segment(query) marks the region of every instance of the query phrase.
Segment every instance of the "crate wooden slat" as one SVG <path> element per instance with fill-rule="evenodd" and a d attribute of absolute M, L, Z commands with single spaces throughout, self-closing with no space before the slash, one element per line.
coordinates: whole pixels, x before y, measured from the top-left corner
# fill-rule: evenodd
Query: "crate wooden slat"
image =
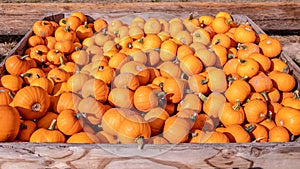
<path fill-rule="evenodd" d="M 129 145 L 89 144 L 48 144 L 44 143 L 40 144 L 26 143 L 2 143 L 0 146 L 0 169 L 18 168 L 27 169 L 38 169 L 53 168 L 63 169 L 67 168 L 74 169 L 116 169 L 154 168 L 173 169 L 178 168 L 182 169 L 209 168 L 272 168 L 276 169 L 289 168 L 297 168 L 300 164 L 300 147 L 298 143 L 271 143 L 221 144 L 192 144 L 164 145 L 145 145 L 143 150 L 138 150 L 136 145 Z"/>
<path fill-rule="evenodd" d="M 246 143 L 240 144 L 236 143 L 224 144 L 184 144 L 154 145 L 146 144 L 142 150 L 139 150 L 135 144 L 125 145 L 120 144 L 116 145 L 102 144 L 57 144 L 16 142 L 14 143 L 0 143 L 0 168 L 6 169 L 13 168 L 21 168 L 25 169 L 40 168 L 80 168 L 84 169 L 93 168 L 121 168 L 181 168 L 185 169 L 192 168 L 270 168 L 279 169 L 288 167 L 291 168 L 297 168 L 300 164 L 300 145 L 298 142 L 278 143 Z M 125 12 L 113 13 L 94 13 L 90 15 L 90 19 L 99 17 L 99 16 L 110 19 L 119 18 L 128 19 L 136 15 L 145 15 L 145 13 L 130 13 Z M 28 37 L 32 34 L 31 29 L 9 54 L 9 56 L 13 54 L 23 54 Z M 239 23 L 249 22 L 258 33 L 263 33 L 262 29 L 246 16 L 240 15 L 233 15 L 235 21 Z M 293 61 L 283 53 L 279 57 L 286 60 L 298 82 L 300 78 L 299 69 Z M 52 14 L 44 19 L 56 21 L 65 16 L 63 12 L 60 14 Z M 166 16 L 170 17 L 179 15 L 178 13 L 167 15 Z M 159 15 L 159 13 L 153 12 L 151 16 Z M 4 70 L 4 60 L 0 65 Z M 0 75 L 4 73 L 6 71 L 1 71 Z"/>

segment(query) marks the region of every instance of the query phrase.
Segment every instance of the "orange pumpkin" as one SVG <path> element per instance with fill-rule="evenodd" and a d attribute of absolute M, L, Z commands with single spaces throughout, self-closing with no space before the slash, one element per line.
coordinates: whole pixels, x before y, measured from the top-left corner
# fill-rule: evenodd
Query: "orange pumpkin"
<path fill-rule="evenodd" d="M 154 136 L 159 134 L 162 133 L 165 121 L 169 118 L 169 115 L 167 111 L 160 107 L 157 107 L 150 110 L 150 111 L 145 114 L 144 118 L 149 124 L 151 128 L 151 136 Z"/>
<path fill-rule="evenodd" d="M 251 25 L 250 25 L 246 23 L 247 24 L 242 24 L 237 27 L 234 33 L 234 37 L 237 42 L 242 43 L 251 43 L 255 42 L 256 38 L 256 34 Z"/>
<path fill-rule="evenodd" d="M 111 134 L 116 135 L 117 135 L 121 143 L 127 144 L 130 143 L 135 143 L 135 140 L 141 138 L 147 139 L 150 138 L 151 134 L 151 129 L 149 123 L 138 113 L 137 112 L 126 109 L 118 108 L 111 108 L 105 113 L 102 119 L 102 126 L 103 130 Z"/>
<path fill-rule="evenodd" d="M 31 142 L 46 143 L 64 143 L 66 139 L 64 135 L 59 130 L 55 130 L 54 128 L 56 124 L 56 118 L 55 121 L 54 119 L 48 129 L 42 128 L 37 129 L 35 132 L 33 132 L 31 136 L 29 141 Z"/>
<path fill-rule="evenodd" d="M 19 131 L 18 136 L 17 135 L 18 140 L 23 141 L 29 142 L 27 141 L 29 141 L 32 134 L 36 129 L 37 126 L 36 123 L 30 120 L 26 120 L 22 122 L 21 122 Z"/>
<path fill-rule="evenodd" d="M 56 104 L 57 105 L 53 107 L 55 108 L 53 108 L 55 112 L 59 113 L 64 110 L 69 109 L 77 111 L 78 110 L 77 108 L 79 103 L 81 99 L 77 94 L 69 92 L 62 92 L 64 93 L 60 94 Z"/>
<path fill-rule="evenodd" d="M 115 77 L 113 81 L 113 87 L 120 88 L 127 88 L 134 91 L 135 90 L 139 87 L 139 79 L 134 74 L 130 73 L 121 73 L 116 76 Z"/>
<path fill-rule="evenodd" d="M 105 106 L 100 102 L 95 99 L 96 98 L 89 97 L 81 100 L 78 105 L 78 111 L 82 113 L 83 113 L 84 118 L 88 120 L 91 124 L 99 124 L 101 121 L 102 117 L 104 114 L 106 110 L 105 111 Z"/>
<path fill-rule="evenodd" d="M 276 87 L 279 91 L 286 92 L 292 91 L 295 88 L 296 84 L 296 79 L 291 75 L 290 74 L 276 71 L 273 71 L 268 74 L 268 75 L 270 79 L 272 79 L 274 87 Z"/>
<path fill-rule="evenodd" d="M 27 55 L 23 56 L 17 55 L 13 55 L 9 57 L 8 57 L 5 62 L 5 67 L 8 73 L 12 75 L 19 75 L 26 72 L 26 71 L 32 67 L 32 59 Z"/>
<path fill-rule="evenodd" d="M 7 75 L 3 75 L 0 79 L 0 81 L 3 87 L 12 91 L 15 92 L 21 89 L 23 84 L 24 84 L 24 82 L 22 78 L 16 75 L 13 75 L 9 74 Z"/>
<path fill-rule="evenodd" d="M 76 113 L 75 111 L 70 109 L 67 109 L 60 112 L 57 118 L 57 126 L 60 131 L 66 135 L 73 135 L 76 133 L 77 133 L 82 130 L 82 118 L 84 115 L 80 113 Z"/>
<path fill-rule="evenodd" d="M 224 132 L 223 132 L 228 138 L 230 142 L 237 143 L 241 143 L 250 142 L 251 140 L 250 134 L 240 125 L 236 124 L 232 125 L 230 125 L 226 127 Z"/>
<path fill-rule="evenodd" d="M 253 88 L 255 92 L 268 92 L 272 90 L 273 86 L 273 82 L 272 82 L 271 78 L 270 78 L 264 73 L 263 72 L 259 72 L 259 73 L 251 78 L 248 82 L 252 88 Z"/>
<path fill-rule="evenodd" d="M 66 143 L 84 144 L 90 144 L 99 143 L 99 140 L 96 135 L 92 134 L 88 132 L 80 132 L 75 134 L 74 134 L 67 139 Z"/>
<path fill-rule="evenodd" d="M 173 116 L 166 119 L 165 124 L 163 130 L 163 137 L 167 139 L 170 143 L 182 143 L 187 141 L 188 139 L 188 135 L 191 128 L 191 125 L 188 119 L 182 118 L 175 116 Z"/>
<path fill-rule="evenodd" d="M 237 74 L 238 74 L 242 77 L 248 77 L 250 78 L 256 75 L 259 71 L 259 66 L 258 62 L 253 59 L 249 58 L 245 59 L 240 59 L 238 64 L 237 65 L 237 71 L 236 69 Z"/>
<path fill-rule="evenodd" d="M 269 138 L 269 134 L 267 128 L 260 124 L 254 124 L 250 123 L 245 125 L 246 130 L 249 129 L 251 130 L 249 131 L 248 131 L 250 135 L 251 138 L 256 142 L 267 142 Z M 253 127 L 253 129 L 250 129 L 251 128 Z"/>
<path fill-rule="evenodd" d="M 48 112 L 42 117 L 36 121 L 37 127 L 38 128 L 43 128 L 47 129 L 51 124 L 52 121 L 57 119 L 58 114 L 48 111 L 50 112 Z M 57 123 L 56 126 L 53 128 L 57 129 Z"/>
<path fill-rule="evenodd" d="M 245 113 L 243 107 L 241 106 L 241 102 L 237 100 L 235 104 L 234 104 L 227 102 L 225 103 L 223 108 L 222 109 L 219 114 L 219 118 L 223 125 L 226 126 L 234 124 L 238 124 L 240 125 L 244 122 L 245 118 Z"/>
<path fill-rule="evenodd" d="M 282 47 L 280 41 L 277 39 L 269 37 L 265 38 L 264 40 L 260 41 L 258 45 L 262 51 L 262 53 L 266 56 L 270 58 L 273 58 L 277 56 L 281 53 Z"/>
<path fill-rule="evenodd" d="M 243 103 L 250 93 L 251 92 L 251 88 L 249 84 L 245 81 L 240 79 L 238 80 L 233 81 L 233 83 L 229 86 L 225 92 L 225 95 L 228 101 L 232 103 L 235 103 L 237 99 Z"/>
<path fill-rule="evenodd" d="M 19 131 L 20 123 L 20 115 L 17 109 L 8 105 L 0 105 L 0 112 L 1 116 L 0 123 L 1 130 L 0 135 L 0 142 L 11 141 L 13 141 L 17 136 Z"/>
<path fill-rule="evenodd" d="M 163 106 L 163 101 L 165 98 L 166 93 L 165 92 L 161 92 L 161 90 L 154 89 L 149 86 L 141 86 L 137 88 L 134 93 L 133 100 L 134 107 L 138 110 L 143 112 L 147 112 L 154 108 L 158 106 Z"/>
<path fill-rule="evenodd" d="M 46 91 L 40 87 L 32 86 L 26 86 L 18 91 L 15 96 L 13 102 L 14 107 L 18 110 L 21 116 L 25 119 L 31 120 L 40 118 L 40 117 L 44 116 L 50 105 L 50 99 L 48 95 L 47 91 Z"/>
<path fill-rule="evenodd" d="M 204 75 L 200 74 L 196 74 L 191 76 L 190 76 L 188 80 L 188 84 L 190 91 L 191 89 L 194 93 L 198 93 L 207 94 L 211 91 L 210 90 L 208 86 L 208 80 Z"/>
<path fill-rule="evenodd" d="M 269 140 L 267 141 L 272 142 L 289 142 L 290 140 L 290 135 L 288 131 L 285 127 L 281 126 L 276 126 L 270 130 L 269 133 Z"/>
<path fill-rule="evenodd" d="M 134 61 L 129 61 L 122 66 L 120 70 L 120 73 L 131 73 L 137 76 L 139 80 L 140 85 L 144 85 L 148 83 L 150 76 L 150 74 L 147 68 L 144 64 Z"/>
<path fill-rule="evenodd" d="M 195 94 L 187 93 L 189 94 L 186 94 L 182 100 L 181 100 L 177 106 L 177 110 L 180 111 L 182 109 L 190 109 L 195 111 L 199 113 L 202 109 L 202 102 L 199 97 Z"/>
<path fill-rule="evenodd" d="M 177 103 L 179 103 L 183 98 L 184 94 L 184 90 L 186 87 L 186 82 L 181 79 L 177 78 L 167 78 L 164 83 L 163 86 L 163 91 L 165 91 L 167 93 L 166 96 L 168 102 Z"/>
<path fill-rule="evenodd" d="M 32 27 L 34 34 L 38 36 L 43 38 L 49 36 L 53 34 L 54 30 L 53 26 L 50 21 L 43 20 L 39 20 L 34 23 Z"/>
<path fill-rule="evenodd" d="M 203 110 L 207 115 L 211 117 L 218 118 L 219 113 L 221 112 L 224 105 L 226 101 L 226 99 L 223 94 L 219 93 L 215 92 L 217 93 L 212 92 L 214 93 L 210 93 L 209 96 L 206 97 L 206 96 L 200 93 L 198 95 L 203 102 Z"/>
<path fill-rule="evenodd" d="M 276 115 L 275 117 L 275 121 L 277 126 L 282 126 L 284 127 L 295 136 L 300 134 L 300 121 L 299 116 L 300 110 L 294 109 L 295 108 L 286 107 L 282 107 Z"/>
<path fill-rule="evenodd" d="M 103 80 L 95 79 L 90 79 L 84 83 L 82 88 L 81 93 L 82 97 L 85 98 L 92 96 L 93 97 L 101 102 L 105 102 L 107 100 L 109 92 L 109 89 L 105 82 L 101 81 Z"/>
<path fill-rule="evenodd" d="M 117 107 L 125 108 L 129 109 L 133 108 L 134 92 L 126 88 L 112 88 L 108 95 L 108 101 L 110 105 Z"/>
<path fill-rule="evenodd" d="M 8 105 L 12 102 L 14 94 L 8 89 L 4 87 L 0 87 L 0 105 Z"/>
<path fill-rule="evenodd" d="M 262 100 L 254 99 L 249 101 L 243 105 L 244 107 L 244 111 L 246 116 L 246 120 L 250 123 L 258 123 L 262 121 L 266 118 L 268 110 L 267 109 L 267 104 Z"/>

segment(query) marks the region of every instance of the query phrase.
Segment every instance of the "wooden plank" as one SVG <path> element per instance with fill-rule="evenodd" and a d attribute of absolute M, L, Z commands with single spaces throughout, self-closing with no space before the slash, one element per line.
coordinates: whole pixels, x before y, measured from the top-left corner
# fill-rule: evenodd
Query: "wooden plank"
<path fill-rule="evenodd" d="M 42 143 L 38 144 L 32 143 L 0 143 L 0 169 L 21 168 L 26 169 L 49 168 L 77 168 L 82 169 L 87 168 L 91 169 L 98 168 L 104 169 L 116 168 L 120 169 L 127 168 L 161 168 L 172 169 L 179 168 L 183 169 L 194 168 L 270 168 L 271 165 L 273 169 L 289 168 L 297 168 L 300 164 L 300 146 L 296 143 L 257 143 L 237 144 L 233 143 L 229 144 L 192 144 L 154 145 L 146 144 L 142 150 L 138 150 L 137 145 L 133 144 L 129 145 L 89 144 L 50 144 Z"/>
<path fill-rule="evenodd" d="M 24 35 L 30 28 L 35 21 L 42 18 L 46 14 L 61 12 L 70 12 L 79 10 L 88 14 L 92 14 L 94 12 L 105 12 L 109 13 L 128 12 L 144 12 L 146 11 L 171 13 L 173 14 L 185 12 L 196 12 L 200 14 L 215 14 L 219 11 L 228 11 L 233 14 L 242 15 L 246 15 L 252 19 L 256 24 L 266 31 L 273 30 L 290 30 L 294 31 L 300 30 L 300 2 L 291 2 L 245 3 L 240 2 L 232 3 L 196 2 L 167 2 L 151 3 L 112 3 L 105 4 L 83 3 L 55 3 L 57 4 L 49 3 L 0 3 L 0 28 L 1 26 L 0 35 Z"/>

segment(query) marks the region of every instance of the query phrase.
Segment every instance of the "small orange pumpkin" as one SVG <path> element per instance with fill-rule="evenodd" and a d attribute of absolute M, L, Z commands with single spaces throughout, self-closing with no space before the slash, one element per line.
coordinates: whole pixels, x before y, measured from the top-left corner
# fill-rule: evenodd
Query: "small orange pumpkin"
<path fill-rule="evenodd" d="M 0 142 L 11 141 L 13 141 L 17 136 L 19 131 L 20 123 L 20 115 L 17 109 L 8 105 L 0 105 L 0 115 L 1 113 L 0 126 L 1 130 L 0 135 Z"/>

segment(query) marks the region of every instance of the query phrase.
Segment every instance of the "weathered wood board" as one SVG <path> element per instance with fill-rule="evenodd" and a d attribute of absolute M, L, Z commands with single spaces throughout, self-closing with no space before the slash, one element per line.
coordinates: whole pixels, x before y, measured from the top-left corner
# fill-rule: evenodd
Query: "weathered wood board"
<path fill-rule="evenodd" d="M 68 168 L 73 169 L 119 169 L 152 168 L 171 169 L 175 168 L 182 169 L 217 168 L 270 168 L 274 169 L 291 168 L 297 168 L 300 164 L 300 148 L 299 143 L 256 143 L 238 144 L 234 143 L 228 144 L 186 144 L 154 145 L 146 144 L 142 150 L 138 150 L 137 145 L 133 144 L 129 145 L 90 144 L 47 144 L 43 143 L 39 144 L 29 143 L 0 143 L 0 169 L 20 168 L 25 169 L 38 169 L 55 168 L 64 169 Z"/>
<path fill-rule="evenodd" d="M 263 2 L 251 3 L 237 2 L 233 3 L 197 2 L 174 2 L 144 3 L 139 3 L 108 3 L 104 4 L 86 3 L 13 3 L 0 3 L 0 35 L 23 35 L 28 31 L 35 21 L 47 14 L 61 12 L 80 11 L 88 13 L 93 12 L 115 13 L 122 12 L 161 12 L 170 13 L 193 12 L 197 12 L 201 14 L 215 14 L 219 11 L 227 11 L 237 15 L 245 15 L 252 19 L 259 27 L 266 31 L 300 31 L 300 2 Z"/>

